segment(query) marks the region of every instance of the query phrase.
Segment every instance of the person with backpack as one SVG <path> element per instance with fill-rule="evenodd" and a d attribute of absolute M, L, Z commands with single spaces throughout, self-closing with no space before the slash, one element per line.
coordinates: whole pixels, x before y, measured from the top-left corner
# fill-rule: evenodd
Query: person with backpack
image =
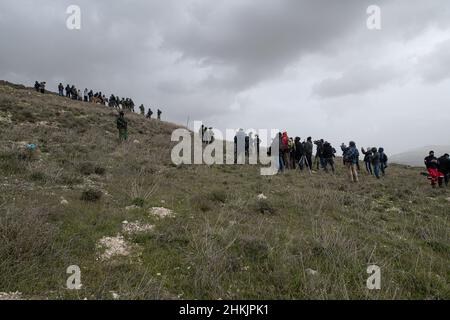
<path fill-rule="evenodd" d="M 65 88 L 66 96 L 67 98 L 71 98 L 71 88 L 69 84 L 67 84 L 67 86 Z"/>
<path fill-rule="evenodd" d="M 143 104 L 141 104 L 139 108 L 140 110 L 141 115 L 144 116 L 145 114 L 145 108 Z"/>
<path fill-rule="evenodd" d="M 334 160 L 336 151 L 331 145 L 329 142 L 324 142 L 323 147 L 322 153 L 323 159 L 323 168 L 327 173 L 328 171 L 328 165 L 330 165 L 333 175 L 335 172 L 335 167 Z"/>
<path fill-rule="evenodd" d="M 304 155 L 304 145 L 302 144 L 301 139 L 300 137 L 296 137 L 294 141 L 295 147 L 295 163 L 297 163 L 299 167 L 300 170 L 303 171 L 304 167 L 303 159 Z"/>
<path fill-rule="evenodd" d="M 147 119 L 151 119 L 153 114 L 152 110 L 149 108 L 146 116 Z"/>
<path fill-rule="evenodd" d="M 360 182 L 359 181 L 357 168 L 357 164 L 359 157 L 359 152 L 356 146 L 356 142 L 351 141 L 348 147 L 343 144 L 341 145 L 341 149 L 343 152 L 343 159 L 344 163 L 347 168 L 349 176 L 351 182 L 356 183 Z"/>
<path fill-rule="evenodd" d="M 119 140 L 122 142 L 127 140 L 128 138 L 128 123 L 124 116 L 124 112 L 122 111 L 120 111 L 119 115 L 116 121 L 117 128 L 119 131 Z"/>
<path fill-rule="evenodd" d="M 372 152 L 370 148 L 368 148 L 366 152 L 364 148 L 361 149 L 361 150 L 364 156 L 364 161 L 366 170 L 369 175 L 373 175 L 372 164 Z"/>
<path fill-rule="evenodd" d="M 385 176 L 385 172 L 387 167 L 388 167 L 388 158 L 385 152 L 384 153 L 384 148 L 379 148 L 378 152 L 380 155 L 380 169 L 383 177 Z"/>
<path fill-rule="evenodd" d="M 450 158 L 449 154 L 446 154 L 444 155 L 438 159 L 438 166 L 439 172 L 443 173 L 445 185 L 448 187 L 450 178 Z"/>
<path fill-rule="evenodd" d="M 34 87 L 37 92 L 41 91 L 40 90 L 40 83 L 37 81 L 35 81 Z"/>
<path fill-rule="evenodd" d="M 314 170 L 312 168 L 313 163 L 312 162 L 313 146 L 312 137 L 308 137 L 307 140 L 304 145 L 304 152 L 306 157 L 308 169 Z"/>
<path fill-rule="evenodd" d="M 315 167 L 316 165 L 318 172 L 320 169 L 320 167 L 324 168 L 323 153 L 323 148 L 324 140 L 322 139 L 317 141 L 316 141 L 313 143 L 317 146 L 316 150 L 315 161 Z"/>
<path fill-rule="evenodd" d="M 78 92 L 75 86 L 73 84 L 70 90 L 71 90 L 71 96 L 73 100 L 78 100 Z"/>
<path fill-rule="evenodd" d="M 281 137 L 281 141 L 280 150 L 282 152 L 282 156 L 284 167 L 285 169 L 289 169 L 291 166 L 290 167 L 289 148 L 289 138 L 287 132 L 284 132 Z"/>
<path fill-rule="evenodd" d="M 434 151 L 429 151 L 429 156 L 424 159 L 424 162 L 428 172 L 431 183 L 432 188 L 436 188 L 436 184 L 439 183 L 439 187 L 442 187 L 442 184 L 444 176 L 439 170 L 439 165 L 438 160 L 435 156 L 435 155 Z"/>
<path fill-rule="evenodd" d="M 372 155 L 371 159 L 372 163 L 373 171 L 374 174 L 377 179 L 380 179 L 380 155 L 378 152 L 377 148 L 373 147 L 371 151 L 372 151 Z"/>
<path fill-rule="evenodd" d="M 46 82 L 41 82 L 40 85 L 40 93 L 45 94 L 45 92 Z"/>
<path fill-rule="evenodd" d="M 161 118 L 162 112 L 159 108 L 157 111 L 157 117 L 158 121 L 161 121 Z"/>
<path fill-rule="evenodd" d="M 62 96 L 63 98 L 64 94 L 64 87 L 62 83 L 61 82 L 58 86 L 58 92 L 59 96 Z"/>

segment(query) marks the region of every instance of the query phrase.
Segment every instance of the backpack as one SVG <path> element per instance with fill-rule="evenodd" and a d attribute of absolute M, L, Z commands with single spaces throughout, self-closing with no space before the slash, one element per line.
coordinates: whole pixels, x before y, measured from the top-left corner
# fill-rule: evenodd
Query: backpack
<path fill-rule="evenodd" d="M 344 162 L 352 162 L 352 163 L 358 158 L 359 154 L 358 150 L 355 148 L 350 148 L 349 146 L 345 152 L 343 158 L 344 158 Z"/>

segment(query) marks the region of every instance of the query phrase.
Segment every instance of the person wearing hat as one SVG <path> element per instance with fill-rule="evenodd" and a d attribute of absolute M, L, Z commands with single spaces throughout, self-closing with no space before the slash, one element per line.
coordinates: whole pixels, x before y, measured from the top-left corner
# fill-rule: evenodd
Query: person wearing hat
<path fill-rule="evenodd" d="M 127 129 L 128 125 L 127 121 L 124 116 L 124 112 L 122 111 L 120 111 L 119 116 L 116 121 L 117 127 L 119 131 L 119 140 L 122 142 L 127 140 L 128 138 L 128 133 Z"/>
<path fill-rule="evenodd" d="M 344 163 L 347 168 L 349 176 L 351 182 L 358 183 L 359 181 L 357 169 L 357 164 L 359 157 L 359 152 L 354 141 L 350 141 L 349 146 L 348 148 L 345 144 L 340 145 L 343 152 L 343 159 Z"/>

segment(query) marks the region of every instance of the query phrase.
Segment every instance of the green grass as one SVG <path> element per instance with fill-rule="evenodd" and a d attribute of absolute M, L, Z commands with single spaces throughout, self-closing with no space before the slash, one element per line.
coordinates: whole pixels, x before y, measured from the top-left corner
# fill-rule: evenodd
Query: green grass
<path fill-rule="evenodd" d="M 170 161 L 170 133 L 177 126 L 144 119 L 136 115 L 128 115 L 131 124 L 130 141 L 120 146 L 114 124 L 114 112 L 108 108 L 84 104 L 49 95 L 43 96 L 29 90 L 0 85 L 0 112 L 12 112 L 13 124 L 1 123 L 0 177 L 0 292 L 21 291 L 25 298 L 87 299 L 112 299 L 112 291 L 128 299 L 450 299 L 450 234 L 448 190 L 432 190 L 419 170 L 394 165 L 388 168 L 388 177 L 378 181 L 362 174 L 360 185 L 349 184 L 342 165 L 337 166 L 337 176 L 292 172 L 272 177 L 261 177 L 256 166 L 173 166 Z M 125 236 L 127 241 L 139 248 L 133 256 L 104 261 L 99 260 L 98 242 L 102 237 L 120 234 L 123 220 L 146 223 L 156 226 L 152 232 Z M 382 291 L 366 290 L 367 265 L 380 265 L 382 272 Z M 65 289 L 69 265 L 80 265 L 82 273 L 82 291 L 72 291 Z M 45 144 L 45 150 L 29 161 L 24 157 L 20 142 L 36 142 Z M 177 213 L 175 218 L 158 219 L 148 214 L 151 207 L 166 207 Z M 102 192 L 96 202 L 82 200 L 83 191 Z M 27 108 L 33 115 L 33 123 L 24 120 Z M 319 271 L 317 276 L 308 275 L 307 268 Z M 48 121 L 53 127 L 38 125 L 38 121 Z M 262 201 L 256 198 L 262 192 L 269 199 Z M 62 197 L 69 202 L 61 205 Z M 132 204 L 138 208 L 126 210 Z"/>

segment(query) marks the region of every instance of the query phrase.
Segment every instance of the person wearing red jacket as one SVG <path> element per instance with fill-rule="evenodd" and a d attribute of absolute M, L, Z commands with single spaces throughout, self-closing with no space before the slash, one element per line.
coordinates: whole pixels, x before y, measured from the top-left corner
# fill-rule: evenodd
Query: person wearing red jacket
<path fill-rule="evenodd" d="M 435 189 L 437 182 L 441 188 L 443 185 L 443 180 L 444 176 L 439 170 L 439 165 L 438 160 L 435 156 L 434 151 L 430 151 L 429 156 L 424 159 L 424 162 L 426 166 L 427 170 L 429 174 L 429 178 L 431 181 L 431 186 Z"/>
<path fill-rule="evenodd" d="M 290 169 L 291 168 L 289 152 L 289 138 L 287 132 L 284 132 L 282 136 L 282 141 L 281 150 L 283 154 L 283 159 L 285 166 L 286 169 Z"/>

